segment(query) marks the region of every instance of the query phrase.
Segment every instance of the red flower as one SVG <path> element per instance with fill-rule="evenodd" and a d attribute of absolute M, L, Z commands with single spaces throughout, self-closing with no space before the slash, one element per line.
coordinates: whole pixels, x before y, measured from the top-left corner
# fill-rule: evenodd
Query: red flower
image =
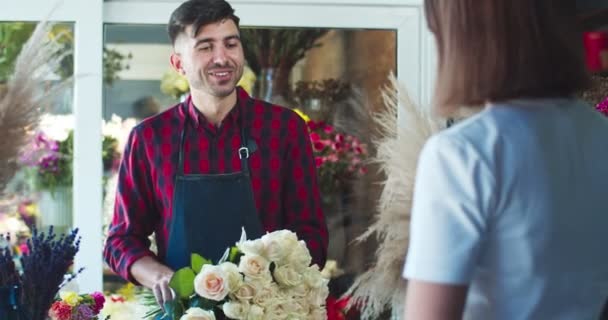
<path fill-rule="evenodd" d="M 320 138 L 319 134 L 315 133 L 316 132 L 311 132 L 310 134 L 310 138 L 313 143 L 318 141 L 321 140 L 321 136 Z"/>
<path fill-rule="evenodd" d="M 95 304 L 92 309 L 94 313 L 94 314 L 98 314 L 103 308 L 105 302 L 105 298 L 102 293 L 98 292 L 95 292 L 91 294 L 91 296 L 95 303 Z"/>
<path fill-rule="evenodd" d="M 321 167 L 324 164 L 325 160 L 323 157 L 315 157 L 315 164 L 317 168 Z"/>
<path fill-rule="evenodd" d="M 333 144 L 332 145 L 332 149 L 336 151 L 341 151 L 343 148 L 343 144 L 342 144 L 338 142 L 337 142 Z"/>
<path fill-rule="evenodd" d="M 354 308 L 348 311 L 347 312 L 346 308 L 350 300 L 350 297 L 346 297 L 339 299 L 334 298 L 333 296 L 329 296 L 326 301 L 327 315 L 327 320 L 344 320 L 348 319 L 355 310 Z"/>
<path fill-rule="evenodd" d="M 307 124 L 310 131 L 312 131 L 316 130 L 318 126 L 316 122 L 311 120 L 312 121 L 308 121 Z"/>
<path fill-rule="evenodd" d="M 325 144 L 321 141 L 317 141 L 313 143 L 313 146 L 314 150 L 318 151 L 322 151 L 325 147 Z"/>
<path fill-rule="evenodd" d="M 69 320 L 71 316 L 72 312 L 72 307 L 66 303 L 62 301 L 58 301 L 54 303 L 53 304 L 49 312 L 49 315 L 52 319 L 57 320 Z"/>

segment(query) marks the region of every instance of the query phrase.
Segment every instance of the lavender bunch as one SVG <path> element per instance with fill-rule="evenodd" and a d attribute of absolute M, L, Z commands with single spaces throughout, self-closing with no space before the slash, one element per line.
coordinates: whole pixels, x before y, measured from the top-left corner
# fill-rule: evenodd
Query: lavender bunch
<path fill-rule="evenodd" d="M 5 287 L 18 285 L 20 281 L 18 272 L 15 266 L 13 258 L 12 253 L 8 245 L 7 247 L 0 249 L 0 287 Z M 0 235 L 0 238 L 4 238 L 7 243 L 10 243 L 10 236 Z"/>
<path fill-rule="evenodd" d="M 66 235 L 61 235 L 58 239 L 51 225 L 47 235 L 43 232 L 40 233 L 34 228 L 32 238 L 28 240 L 27 245 L 29 249 L 29 253 L 23 256 L 21 260 L 23 268 L 22 283 L 22 295 L 23 299 L 22 304 L 25 308 L 27 313 L 27 319 L 32 320 L 41 320 L 45 319 L 57 293 L 62 286 L 74 278 L 82 269 L 77 272 L 68 279 L 64 278 L 73 262 L 75 256 L 79 249 L 80 241 L 78 234 L 78 228 Z"/>

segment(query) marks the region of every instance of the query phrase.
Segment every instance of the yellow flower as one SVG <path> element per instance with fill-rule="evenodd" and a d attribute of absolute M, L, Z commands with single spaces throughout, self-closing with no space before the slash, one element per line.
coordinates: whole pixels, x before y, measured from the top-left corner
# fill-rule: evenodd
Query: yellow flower
<path fill-rule="evenodd" d="M 79 305 L 83 298 L 79 296 L 76 292 L 69 291 L 65 291 L 60 293 L 61 300 L 73 307 Z"/>
<path fill-rule="evenodd" d="M 256 81 L 256 76 L 254 72 L 247 66 L 245 66 L 244 69 L 243 74 L 237 85 L 240 86 L 251 95 Z"/>
<path fill-rule="evenodd" d="M 162 76 L 160 88 L 163 93 L 173 97 L 178 98 L 189 91 L 189 85 L 187 80 L 184 76 L 173 69 L 170 69 Z"/>
<path fill-rule="evenodd" d="M 300 109 L 297 108 L 293 109 L 305 122 L 309 122 L 311 120 L 309 116 L 307 116 L 304 112 L 303 113 Z"/>
<path fill-rule="evenodd" d="M 26 206 L 25 207 L 25 212 L 30 216 L 37 216 L 38 214 L 38 208 L 36 204 L 33 203 Z"/>
<path fill-rule="evenodd" d="M 117 290 L 117 294 L 125 298 L 125 300 L 130 301 L 135 300 L 135 296 L 136 292 L 135 291 L 135 287 L 136 286 L 131 283 L 129 283 Z"/>

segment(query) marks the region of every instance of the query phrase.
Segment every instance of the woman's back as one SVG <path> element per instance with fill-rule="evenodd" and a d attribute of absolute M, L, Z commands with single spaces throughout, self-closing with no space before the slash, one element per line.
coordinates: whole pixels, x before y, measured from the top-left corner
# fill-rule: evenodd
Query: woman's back
<path fill-rule="evenodd" d="M 467 151 L 461 155 L 473 162 L 476 156 L 487 164 L 493 176 L 492 191 L 487 193 L 490 212 L 485 213 L 486 226 L 468 297 L 465 318 L 476 319 L 598 319 L 601 308 L 608 297 L 608 255 L 605 250 L 608 240 L 608 120 L 584 104 L 568 99 L 515 100 L 504 104 L 494 104 L 475 117 L 445 132 L 445 137 L 463 141 Z"/>

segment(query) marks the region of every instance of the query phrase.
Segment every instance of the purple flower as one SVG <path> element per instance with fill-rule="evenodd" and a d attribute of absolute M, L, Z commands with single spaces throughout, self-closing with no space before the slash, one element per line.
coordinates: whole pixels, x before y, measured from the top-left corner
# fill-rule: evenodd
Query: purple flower
<path fill-rule="evenodd" d="M 20 162 L 25 165 L 30 166 L 38 166 L 42 168 L 54 167 L 53 163 L 56 163 L 59 154 L 60 142 L 50 139 L 40 132 L 34 138 L 33 142 L 29 144 L 21 154 L 20 157 Z"/>
<path fill-rule="evenodd" d="M 50 154 L 46 156 L 45 156 L 40 159 L 38 164 L 39 170 L 41 173 L 50 172 L 54 173 L 58 172 L 59 168 L 58 167 L 59 159 L 57 155 L 55 154 Z"/>
<path fill-rule="evenodd" d="M 73 314 L 72 319 L 75 320 L 90 320 L 94 318 L 95 314 L 92 309 L 91 306 L 84 304 L 78 306 L 76 312 Z"/>
<path fill-rule="evenodd" d="M 608 116 L 608 97 L 605 98 L 605 99 L 596 106 L 596 109 L 602 113 L 606 116 Z"/>

